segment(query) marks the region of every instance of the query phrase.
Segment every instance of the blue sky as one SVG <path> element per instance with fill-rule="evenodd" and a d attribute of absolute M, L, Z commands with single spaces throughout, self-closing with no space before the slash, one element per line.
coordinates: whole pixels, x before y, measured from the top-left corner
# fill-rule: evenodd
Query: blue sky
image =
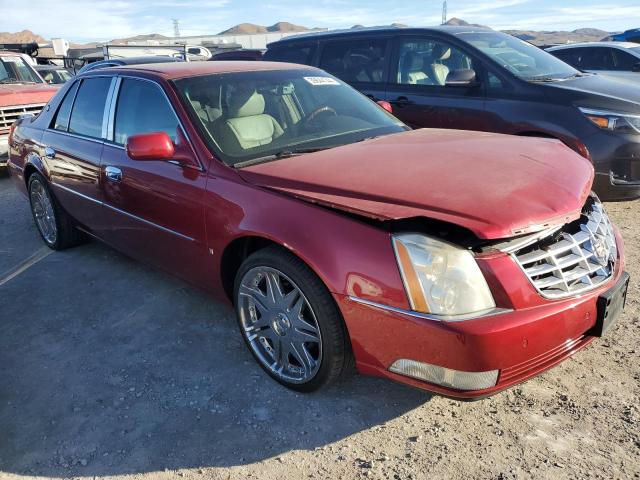
<path fill-rule="evenodd" d="M 62 37 L 74 41 L 102 40 L 147 33 L 159 33 L 172 36 L 172 18 L 179 18 L 182 35 L 214 34 L 238 23 L 246 22 L 269 25 L 279 21 L 287 21 L 301 25 L 334 28 L 349 27 L 354 24 L 379 25 L 397 22 L 413 25 L 432 25 L 440 23 L 442 2 L 438 0 L 322 0 L 306 1 L 284 0 L 154 0 L 0 0 L 0 30 L 7 31 L 29 29 L 46 37 Z M 499 29 L 515 28 L 520 29 L 553 30 L 591 27 L 611 31 L 617 31 L 640 26 L 640 0 L 496 0 L 492 1 L 448 0 L 449 17 L 457 16 L 473 23 L 481 23 Z"/>

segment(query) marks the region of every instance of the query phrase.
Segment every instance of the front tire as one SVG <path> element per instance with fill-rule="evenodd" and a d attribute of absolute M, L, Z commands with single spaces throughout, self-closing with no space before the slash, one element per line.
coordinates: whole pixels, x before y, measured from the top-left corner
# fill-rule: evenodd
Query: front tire
<path fill-rule="evenodd" d="M 61 207 L 53 195 L 46 181 L 42 175 L 38 173 L 33 173 L 29 178 L 28 185 L 28 189 L 32 215 L 42 239 L 48 247 L 54 250 L 62 250 L 76 245 L 82 242 L 84 238 L 81 232 L 76 229 L 73 220 Z"/>
<path fill-rule="evenodd" d="M 311 392 L 332 384 L 344 373 L 349 372 L 352 357 L 348 335 L 339 311 L 329 292 L 319 278 L 301 260 L 285 250 L 275 246 L 263 249 L 251 255 L 242 264 L 236 276 L 234 294 L 238 322 L 242 336 L 257 362 L 272 378 L 288 388 L 303 392 Z"/>

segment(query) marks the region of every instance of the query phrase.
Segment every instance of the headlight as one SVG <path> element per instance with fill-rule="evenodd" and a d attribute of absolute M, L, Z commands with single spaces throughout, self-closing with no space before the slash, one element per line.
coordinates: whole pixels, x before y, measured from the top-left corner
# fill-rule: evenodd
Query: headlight
<path fill-rule="evenodd" d="M 489 310 L 495 308 L 495 303 L 485 279 L 471 252 L 454 245 L 419 234 L 402 234 L 393 237 L 393 244 L 404 284 L 412 309 L 419 312 L 445 316 L 466 315 Z"/>
<path fill-rule="evenodd" d="M 602 129 L 624 133 L 640 133 L 640 115 L 636 115 L 584 108 L 579 108 L 580 111 L 593 123 Z"/>

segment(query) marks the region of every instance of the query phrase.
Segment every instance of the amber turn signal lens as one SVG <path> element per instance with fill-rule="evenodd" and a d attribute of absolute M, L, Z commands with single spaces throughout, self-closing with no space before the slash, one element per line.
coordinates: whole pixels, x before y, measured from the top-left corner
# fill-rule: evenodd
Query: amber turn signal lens
<path fill-rule="evenodd" d="M 407 294 L 408 294 L 411 304 L 413 310 L 424 313 L 429 313 L 427 302 L 424 295 L 423 290 L 412 262 L 406 246 L 394 238 L 394 242 L 399 262 L 400 262 L 405 279 L 405 285 L 408 290 Z"/>
<path fill-rule="evenodd" d="M 587 115 L 587 118 L 600 128 L 607 129 L 609 128 L 609 119 L 605 117 L 596 116 L 592 115 Z"/>

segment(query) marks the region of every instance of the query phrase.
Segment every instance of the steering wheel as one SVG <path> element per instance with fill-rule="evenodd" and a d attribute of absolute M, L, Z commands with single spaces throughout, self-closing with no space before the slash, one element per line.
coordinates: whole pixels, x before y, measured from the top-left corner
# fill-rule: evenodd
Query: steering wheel
<path fill-rule="evenodd" d="M 313 123 L 316 118 L 320 115 L 329 114 L 333 116 L 337 117 L 338 115 L 335 109 L 331 107 L 327 106 L 321 106 L 308 115 L 303 121 L 305 126 Z"/>

